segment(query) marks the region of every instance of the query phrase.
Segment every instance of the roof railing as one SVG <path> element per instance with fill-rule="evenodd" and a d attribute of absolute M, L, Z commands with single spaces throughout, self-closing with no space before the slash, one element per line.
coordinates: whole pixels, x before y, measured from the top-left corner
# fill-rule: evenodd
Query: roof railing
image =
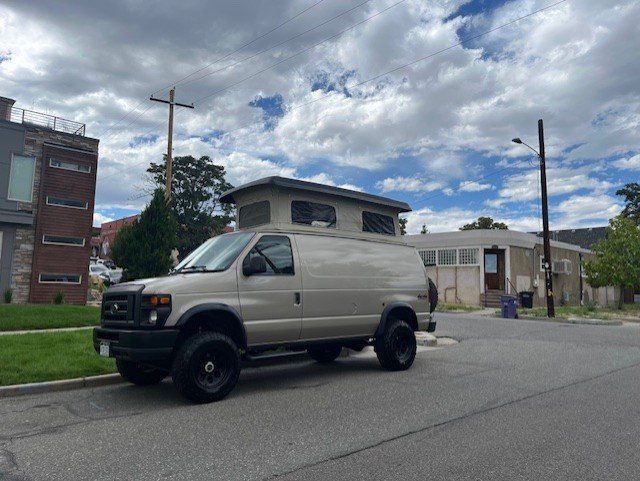
<path fill-rule="evenodd" d="M 77 122 L 51 115 L 15 107 L 11 107 L 11 114 L 10 121 L 27 125 L 33 125 L 43 127 L 57 131 L 74 135 L 85 136 L 86 125 L 82 123 Z"/>

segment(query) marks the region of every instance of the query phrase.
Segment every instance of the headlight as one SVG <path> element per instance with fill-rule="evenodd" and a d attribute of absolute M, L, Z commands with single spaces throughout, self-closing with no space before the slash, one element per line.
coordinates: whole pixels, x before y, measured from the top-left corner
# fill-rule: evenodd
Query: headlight
<path fill-rule="evenodd" d="M 161 327 L 169 316 L 171 309 L 171 296 L 167 294 L 149 294 L 142 296 L 140 319 L 141 325 L 154 326 Z"/>

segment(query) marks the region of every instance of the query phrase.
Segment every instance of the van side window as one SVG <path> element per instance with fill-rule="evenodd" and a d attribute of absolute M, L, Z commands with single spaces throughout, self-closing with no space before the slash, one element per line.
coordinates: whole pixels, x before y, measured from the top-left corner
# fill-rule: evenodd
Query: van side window
<path fill-rule="evenodd" d="M 239 211 L 239 228 L 247 228 L 259 225 L 270 223 L 270 201 L 260 201 L 258 202 L 252 203 L 241 207 Z"/>
<path fill-rule="evenodd" d="M 391 216 L 365 211 L 362 212 L 363 232 L 370 232 L 389 235 L 395 235 L 395 227 L 393 218 Z"/>
<path fill-rule="evenodd" d="M 316 227 L 336 228 L 336 212 L 334 206 L 306 201 L 291 201 L 291 217 L 293 223 L 309 225 Z"/>
<path fill-rule="evenodd" d="M 285 236 L 273 235 L 265 235 L 257 242 L 248 255 L 251 257 L 260 255 L 265 258 L 267 268 L 266 275 L 293 275 L 294 271 L 293 258 L 291 244 L 289 238 Z"/>

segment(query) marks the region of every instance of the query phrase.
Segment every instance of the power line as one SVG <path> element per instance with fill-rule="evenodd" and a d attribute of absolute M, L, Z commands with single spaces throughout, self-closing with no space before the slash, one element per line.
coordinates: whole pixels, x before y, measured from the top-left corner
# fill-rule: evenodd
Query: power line
<path fill-rule="evenodd" d="M 558 1 L 498 26 L 482 32 L 476 35 L 468 37 L 456 43 L 407 63 L 357 83 L 349 88 L 352 89 L 361 86 L 385 76 L 431 58 L 476 39 L 480 38 L 498 30 L 514 24 L 524 19 L 532 16 L 566 2 L 568 0 L 560 0 Z M 291 111 L 310 105 L 335 94 L 333 90 L 324 95 L 312 100 L 293 106 L 288 110 Z M 254 125 L 261 125 L 262 121 L 248 123 L 226 131 L 225 135 Z M 100 178 L 100 180 L 119 174 L 118 172 Z M 147 161 L 142 161 L 134 164 L 129 164 L 128 167 L 139 165 Z"/>
<path fill-rule="evenodd" d="M 244 44 L 203 67 L 196 70 L 172 83 L 167 86 L 162 87 L 154 91 L 151 95 L 153 95 L 161 91 L 176 85 L 182 82 L 192 76 L 225 59 L 267 36 L 315 7 L 326 0 L 319 0 L 314 3 L 263 34 Z M 117 125 L 146 102 L 146 98 L 139 102 L 136 106 L 123 116 L 114 124 L 101 133 L 100 136 L 102 136 Z"/>
<path fill-rule="evenodd" d="M 302 36 L 323 26 L 355 10 L 365 4 L 370 2 L 372 0 L 365 0 L 351 8 L 342 12 L 327 20 L 288 39 L 281 42 L 261 51 L 244 58 L 236 62 L 220 68 L 197 78 L 189 80 L 190 81 L 184 83 L 184 85 L 197 81 L 224 70 L 231 68 L 265 53 L 275 48 Z"/>
<path fill-rule="evenodd" d="M 350 89 L 356 88 L 371 82 L 385 76 L 431 58 L 476 39 L 480 38 L 501 29 L 511 25 L 519 21 L 554 7 L 567 1 L 568 0 L 560 0 L 560 1 L 534 11 L 501 25 L 464 39 L 456 43 L 410 62 L 394 68 L 348 87 Z M 315 99 L 294 106 L 288 109 L 291 111 L 313 104 L 337 93 L 336 91 L 331 91 Z M 230 130 L 226 130 L 225 134 L 249 127 L 252 125 L 258 125 L 263 122 L 252 122 Z"/>

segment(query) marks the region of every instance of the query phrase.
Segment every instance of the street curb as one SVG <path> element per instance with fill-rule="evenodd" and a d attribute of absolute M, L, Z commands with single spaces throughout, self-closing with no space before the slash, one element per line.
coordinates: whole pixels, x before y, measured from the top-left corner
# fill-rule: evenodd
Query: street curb
<path fill-rule="evenodd" d="M 570 324 L 592 325 L 615 326 L 621 326 L 624 322 L 621 320 L 606 320 L 602 319 L 580 318 L 547 318 L 533 317 L 519 316 L 518 320 L 526 320 L 543 321 L 559 323 Z M 504 318 L 496 317 L 498 319 L 502 319 Z"/>
<path fill-rule="evenodd" d="M 422 346 L 433 347 L 437 346 L 437 339 L 434 335 L 424 331 L 416 331 L 415 334 L 417 344 Z"/>
<path fill-rule="evenodd" d="M 4 398 L 43 393 L 71 390 L 83 388 L 91 388 L 115 384 L 125 382 L 119 374 L 108 374 L 101 375 L 62 380 L 33 383 L 4 386 L 0 387 L 0 398 Z"/>
<path fill-rule="evenodd" d="M 0 336 L 11 335 L 19 335 L 32 334 L 47 333 L 70 332 L 93 329 L 99 326 L 80 326 L 76 327 L 57 328 L 35 329 L 24 330 L 6 331 L 0 331 Z"/>

